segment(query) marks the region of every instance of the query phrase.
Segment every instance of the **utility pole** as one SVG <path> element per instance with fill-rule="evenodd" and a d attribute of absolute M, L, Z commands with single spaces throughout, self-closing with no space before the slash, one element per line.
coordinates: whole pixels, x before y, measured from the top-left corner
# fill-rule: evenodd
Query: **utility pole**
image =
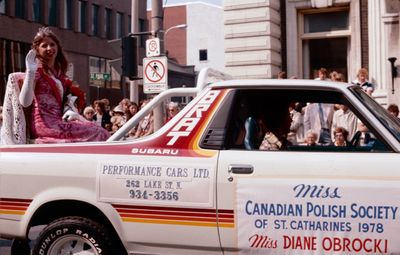
<path fill-rule="evenodd" d="M 132 30 L 131 33 L 135 33 L 139 32 L 139 1 L 141 0 L 132 0 L 131 5 L 131 26 Z M 130 101 L 134 102 L 139 103 L 139 93 L 138 89 L 139 85 L 139 81 L 137 80 L 130 80 Z"/>
<path fill-rule="evenodd" d="M 161 55 L 165 55 L 164 49 L 165 49 L 164 45 L 163 20 L 163 5 L 162 0 L 152 0 L 152 14 L 151 21 L 152 29 L 160 40 L 160 53 Z M 161 105 L 155 108 L 154 108 L 153 112 L 154 116 L 154 131 L 155 131 L 161 128 L 164 124 L 164 113 L 165 113 L 163 104 L 161 104 Z M 168 70 L 165 71 L 168 72 Z"/>

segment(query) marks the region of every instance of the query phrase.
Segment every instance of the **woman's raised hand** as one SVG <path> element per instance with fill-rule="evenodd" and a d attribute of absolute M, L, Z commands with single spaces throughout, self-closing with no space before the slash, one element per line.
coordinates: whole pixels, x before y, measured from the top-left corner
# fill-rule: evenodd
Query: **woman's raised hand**
<path fill-rule="evenodd" d="M 36 72 L 38 65 L 36 59 L 36 52 L 34 50 L 30 50 L 26 56 L 26 59 L 25 59 L 27 71 Z"/>

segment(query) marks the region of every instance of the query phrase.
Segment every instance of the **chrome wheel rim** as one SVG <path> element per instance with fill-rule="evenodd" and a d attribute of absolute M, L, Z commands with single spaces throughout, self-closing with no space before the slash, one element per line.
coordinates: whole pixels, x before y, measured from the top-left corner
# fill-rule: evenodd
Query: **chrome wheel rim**
<path fill-rule="evenodd" d="M 69 235 L 62 237 L 57 240 L 50 246 L 48 254 L 51 255 L 99 255 L 95 246 L 89 241 L 88 240 L 78 236 L 72 235 Z"/>

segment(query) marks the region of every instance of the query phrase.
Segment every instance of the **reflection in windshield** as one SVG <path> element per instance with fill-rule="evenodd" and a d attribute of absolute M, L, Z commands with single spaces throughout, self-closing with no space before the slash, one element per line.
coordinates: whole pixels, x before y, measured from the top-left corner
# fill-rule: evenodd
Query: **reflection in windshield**
<path fill-rule="evenodd" d="M 350 89 L 370 111 L 396 138 L 399 142 L 400 140 L 400 123 L 399 119 L 390 114 L 390 113 L 364 92 L 363 92 L 361 88 L 357 87 L 351 87 Z"/>

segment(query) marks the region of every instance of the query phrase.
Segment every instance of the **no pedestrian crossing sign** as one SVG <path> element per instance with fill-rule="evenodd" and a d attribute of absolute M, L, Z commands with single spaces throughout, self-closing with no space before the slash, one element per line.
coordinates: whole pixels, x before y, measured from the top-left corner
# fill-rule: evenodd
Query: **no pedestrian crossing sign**
<path fill-rule="evenodd" d="M 168 58 L 164 56 L 162 57 L 143 58 L 143 83 L 144 93 L 159 93 L 169 88 L 167 84 L 168 82 Z"/>

